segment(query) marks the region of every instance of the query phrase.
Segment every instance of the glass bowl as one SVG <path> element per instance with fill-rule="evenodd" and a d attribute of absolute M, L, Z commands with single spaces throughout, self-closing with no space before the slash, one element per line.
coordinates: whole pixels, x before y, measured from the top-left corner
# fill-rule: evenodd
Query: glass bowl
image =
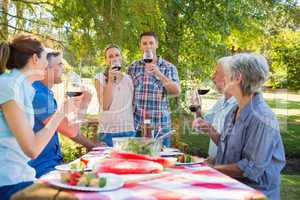
<path fill-rule="evenodd" d="M 162 146 L 162 141 L 157 141 L 152 138 L 138 137 L 119 137 L 111 139 L 113 140 L 113 146 L 114 150 L 118 151 L 129 152 L 139 154 L 154 156 L 159 156 Z"/>

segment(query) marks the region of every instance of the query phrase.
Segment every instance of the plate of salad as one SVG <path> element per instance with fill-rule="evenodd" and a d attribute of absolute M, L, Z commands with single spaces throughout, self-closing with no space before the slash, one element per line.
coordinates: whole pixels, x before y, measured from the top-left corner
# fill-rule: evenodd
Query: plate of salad
<path fill-rule="evenodd" d="M 65 189 L 76 190 L 81 191 L 102 192 L 115 190 L 123 187 L 124 183 L 123 179 L 119 175 L 108 173 L 83 172 L 71 171 L 53 171 L 45 175 L 40 178 L 40 180 L 49 184 L 53 186 Z"/>
<path fill-rule="evenodd" d="M 55 169 L 61 171 L 90 171 L 92 170 L 92 166 L 89 165 L 89 159 L 85 158 L 81 158 L 73 161 L 71 163 L 59 165 L 55 166 Z"/>
<path fill-rule="evenodd" d="M 179 156 L 178 155 L 176 164 L 177 166 L 184 165 L 190 165 L 203 163 L 205 160 L 204 158 L 200 158 L 196 156 L 193 156 L 189 154 L 183 154 Z"/>

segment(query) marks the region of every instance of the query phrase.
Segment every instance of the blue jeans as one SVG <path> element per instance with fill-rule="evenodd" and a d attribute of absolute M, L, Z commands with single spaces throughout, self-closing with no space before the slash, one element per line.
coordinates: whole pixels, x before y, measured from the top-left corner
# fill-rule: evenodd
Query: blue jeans
<path fill-rule="evenodd" d="M 112 138 L 115 137 L 135 137 L 136 133 L 135 131 L 130 131 L 126 132 L 112 133 L 101 133 L 100 140 L 104 142 L 110 147 L 114 146 L 113 145 L 113 143 Z"/>
<path fill-rule="evenodd" d="M 31 182 L 23 182 L 16 184 L 12 185 L 2 186 L 0 188 L 0 194 L 1 200 L 9 200 L 13 194 L 33 184 L 33 182 L 29 181 Z"/>

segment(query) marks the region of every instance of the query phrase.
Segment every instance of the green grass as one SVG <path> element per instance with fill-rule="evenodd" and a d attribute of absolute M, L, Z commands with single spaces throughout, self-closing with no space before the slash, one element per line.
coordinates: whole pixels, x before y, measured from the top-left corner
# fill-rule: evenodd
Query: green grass
<path fill-rule="evenodd" d="M 285 153 L 288 158 L 299 158 L 300 160 L 300 123 L 299 125 L 293 124 L 288 124 L 287 128 L 286 130 L 282 130 L 281 133 L 282 138 L 285 149 Z"/>
<path fill-rule="evenodd" d="M 284 174 L 280 177 L 282 178 L 281 187 L 281 199 L 284 200 L 299 200 L 300 198 L 300 173 L 297 175 L 286 175 Z"/>
<path fill-rule="evenodd" d="M 284 100 L 280 99 L 274 99 L 270 100 L 266 100 L 266 101 L 271 108 L 275 108 L 290 109 L 300 109 L 300 100 L 299 102 L 295 101 Z"/>

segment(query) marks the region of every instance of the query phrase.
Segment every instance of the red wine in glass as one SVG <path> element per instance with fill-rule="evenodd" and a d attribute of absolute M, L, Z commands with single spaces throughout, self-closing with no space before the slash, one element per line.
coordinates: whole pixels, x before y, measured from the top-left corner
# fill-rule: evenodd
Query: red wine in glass
<path fill-rule="evenodd" d="M 143 57 L 143 61 L 146 63 L 151 63 L 153 60 L 153 54 L 151 50 L 147 50 L 146 52 L 145 50 Z"/>
<path fill-rule="evenodd" d="M 121 70 L 121 66 L 115 66 L 111 68 L 114 70 L 120 71 Z"/>
<path fill-rule="evenodd" d="M 153 59 L 145 58 L 143 59 L 145 63 L 150 63 L 154 60 Z"/>
<path fill-rule="evenodd" d="M 200 105 L 190 105 L 189 108 L 191 112 L 198 112 L 196 111 L 200 110 Z"/>
<path fill-rule="evenodd" d="M 203 95 L 207 94 L 210 90 L 211 89 L 199 89 L 197 90 L 199 95 Z"/>
<path fill-rule="evenodd" d="M 82 92 L 75 92 L 69 91 L 71 92 L 66 92 L 67 96 L 72 97 L 74 97 L 82 95 Z"/>

